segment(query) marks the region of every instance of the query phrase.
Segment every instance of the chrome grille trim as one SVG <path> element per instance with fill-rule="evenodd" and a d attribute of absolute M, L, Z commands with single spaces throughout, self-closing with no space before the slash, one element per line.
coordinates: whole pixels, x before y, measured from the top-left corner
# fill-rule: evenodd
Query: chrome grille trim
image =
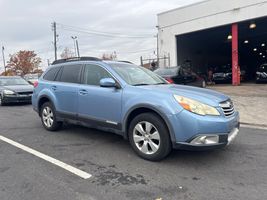
<path fill-rule="evenodd" d="M 227 100 L 227 101 L 222 102 L 219 104 L 222 109 L 225 116 L 228 117 L 232 116 L 235 112 L 234 106 L 231 100 Z"/>

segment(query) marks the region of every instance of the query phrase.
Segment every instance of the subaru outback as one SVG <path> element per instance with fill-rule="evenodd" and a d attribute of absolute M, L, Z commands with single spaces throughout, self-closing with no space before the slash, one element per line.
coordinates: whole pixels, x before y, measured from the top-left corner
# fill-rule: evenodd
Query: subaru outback
<path fill-rule="evenodd" d="M 33 109 L 39 114 L 43 127 L 50 131 L 56 131 L 61 127 L 63 122 L 67 122 L 116 133 L 128 139 L 134 151 L 143 158 L 149 160 L 160 160 L 167 156 L 172 149 L 203 150 L 221 148 L 227 145 L 235 138 L 239 131 L 239 113 L 234 109 L 233 104 L 229 97 L 221 93 L 206 89 L 181 85 L 170 84 L 154 73 L 142 67 L 127 62 L 111 61 L 105 61 L 90 57 L 82 57 L 70 59 L 56 60 L 46 71 L 34 85 L 35 89 L 32 96 Z"/>

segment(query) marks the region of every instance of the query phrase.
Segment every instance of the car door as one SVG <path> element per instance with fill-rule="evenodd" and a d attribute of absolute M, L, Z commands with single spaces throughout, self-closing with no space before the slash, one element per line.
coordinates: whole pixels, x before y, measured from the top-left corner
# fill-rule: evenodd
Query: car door
<path fill-rule="evenodd" d="M 78 116 L 80 120 L 91 123 L 95 125 L 105 126 L 115 128 L 120 128 L 121 114 L 122 89 L 117 88 L 113 87 L 100 87 L 100 80 L 103 78 L 112 78 L 115 80 L 113 76 L 103 67 L 99 65 L 93 64 L 87 64 L 84 66 L 82 83 L 79 88 L 78 97 Z"/>
<path fill-rule="evenodd" d="M 57 101 L 57 112 L 65 118 L 76 118 L 78 107 L 78 93 L 80 82 L 80 80 L 82 65 L 78 64 L 65 64 L 61 69 L 58 74 L 56 78 L 56 80 L 51 86 L 51 90 L 53 90 Z"/>

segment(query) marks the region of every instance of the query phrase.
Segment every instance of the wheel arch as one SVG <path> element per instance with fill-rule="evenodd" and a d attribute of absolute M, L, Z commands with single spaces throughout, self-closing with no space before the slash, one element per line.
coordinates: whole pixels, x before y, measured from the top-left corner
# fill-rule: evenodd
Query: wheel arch
<path fill-rule="evenodd" d="M 147 112 L 153 113 L 160 117 L 165 124 L 168 129 L 170 135 L 171 141 L 175 141 L 175 136 L 171 125 L 165 113 L 164 113 L 158 109 L 153 106 L 145 104 L 140 104 L 142 105 L 135 106 L 128 111 L 125 116 L 123 123 L 123 133 L 124 138 L 128 140 L 128 131 L 131 121 L 138 115 L 142 113 L 149 113 Z"/>
<path fill-rule="evenodd" d="M 42 97 L 41 95 L 38 101 L 38 105 L 37 103 L 38 108 L 37 106 L 39 116 L 40 116 L 40 112 L 41 108 L 44 103 L 49 102 L 55 107 L 53 103 L 53 102 L 50 97 L 46 95 L 42 95 Z"/>

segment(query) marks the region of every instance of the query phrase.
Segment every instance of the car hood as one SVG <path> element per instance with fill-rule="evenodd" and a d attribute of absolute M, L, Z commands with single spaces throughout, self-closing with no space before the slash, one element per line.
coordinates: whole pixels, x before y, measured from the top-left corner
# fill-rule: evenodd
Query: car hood
<path fill-rule="evenodd" d="M 218 92 L 208 89 L 201 88 L 189 86 L 180 85 L 172 84 L 168 84 L 166 85 L 155 85 L 141 86 L 142 88 L 154 91 L 154 92 L 158 92 L 167 93 L 174 95 L 178 95 L 193 99 L 212 106 L 217 106 L 222 102 L 228 100 L 229 98 L 228 96 L 223 94 L 223 93 Z"/>
<path fill-rule="evenodd" d="M 15 92 L 28 92 L 33 91 L 33 86 L 31 85 L 14 85 L 10 86 L 3 86 L 2 88 L 4 89 L 11 90 Z"/>

